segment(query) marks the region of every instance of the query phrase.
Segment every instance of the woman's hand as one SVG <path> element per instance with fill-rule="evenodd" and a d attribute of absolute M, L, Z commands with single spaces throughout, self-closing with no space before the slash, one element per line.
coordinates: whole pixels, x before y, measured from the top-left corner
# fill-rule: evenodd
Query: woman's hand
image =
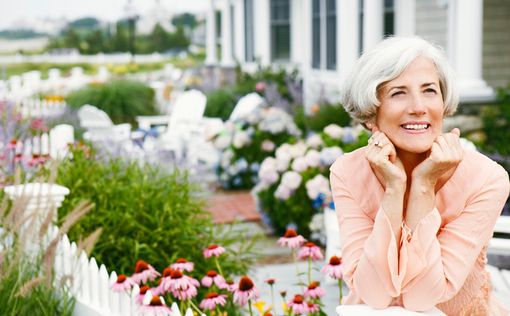
<path fill-rule="evenodd" d="M 384 133 L 379 131 L 377 127 L 372 128 L 373 134 L 369 141 L 368 149 L 366 153 L 366 157 L 379 180 L 386 188 L 389 187 L 405 188 L 407 177 L 402 163 L 397 156 L 395 147 L 389 139 Z"/>
<path fill-rule="evenodd" d="M 432 145 L 431 151 L 429 157 L 426 159 L 415 168 L 412 173 L 413 181 L 417 180 L 434 186 L 440 178 L 442 176 L 453 170 L 463 160 L 463 151 L 459 141 L 460 131 L 458 128 L 454 128 L 451 132 L 438 136 Z"/>

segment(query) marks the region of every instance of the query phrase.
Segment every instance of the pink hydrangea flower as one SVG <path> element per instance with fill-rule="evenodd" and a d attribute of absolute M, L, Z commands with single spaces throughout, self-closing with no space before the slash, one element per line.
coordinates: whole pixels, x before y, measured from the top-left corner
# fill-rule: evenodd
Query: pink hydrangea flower
<path fill-rule="evenodd" d="M 302 236 L 297 234 L 297 233 L 294 229 L 288 228 L 290 229 L 287 229 L 283 237 L 279 238 L 278 243 L 280 246 L 285 247 L 294 248 L 292 249 L 299 248 L 306 240 Z"/>
<path fill-rule="evenodd" d="M 176 269 L 176 270 L 192 272 L 194 268 L 194 263 L 192 262 L 188 262 L 186 259 L 182 258 L 178 258 L 175 263 L 171 264 L 170 267 L 172 269 Z"/>
<path fill-rule="evenodd" d="M 319 286 L 321 284 L 318 282 L 314 281 L 309 285 L 305 291 L 304 296 L 308 298 L 316 299 L 322 297 L 326 294 L 325 290 L 323 289 Z"/>
<path fill-rule="evenodd" d="M 116 292 L 122 292 L 130 290 L 134 284 L 136 284 L 132 279 L 123 274 L 120 274 L 117 278 L 116 282 L 111 285 L 111 289 Z"/>
<path fill-rule="evenodd" d="M 322 260 L 323 256 L 319 247 L 317 246 L 312 242 L 306 242 L 300 249 L 297 254 L 298 258 L 303 260 L 307 259 L 318 260 Z"/>
<path fill-rule="evenodd" d="M 132 276 L 131 278 L 138 284 L 145 283 L 149 280 L 150 281 L 152 281 L 162 274 L 156 271 L 153 267 L 146 262 L 142 260 L 138 260 L 135 267 L 135 272 Z"/>
<path fill-rule="evenodd" d="M 215 292 L 211 292 L 211 293 L 206 294 L 205 298 L 202 300 L 199 306 L 200 308 L 209 310 L 213 310 L 215 309 L 217 305 L 222 306 L 226 305 L 226 295 L 221 294 L 221 295 Z"/>
<path fill-rule="evenodd" d="M 248 276 L 243 276 L 240 280 L 235 290 L 234 289 L 234 294 L 233 299 L 234 303 L 238 303 L 239 305 L 244 306 L 249 300 L 254 299 L 259 297 L 258 291 L 255 287 L 253 282 Z"/>
<path fill-rule="evenodd" d="M 294 298 L 287 303 L 287 307 L 291 309 L 293 314 L 296 315 L 307 314 L 308 312 L 308 305 L 304 300 L 303 296 L 301 295 L 295 295 Z"/>
<path fill-rule="evenodd" d="M 143 305 L 139 309 L 141 313 L 145 316 L 172 316 L 172 310 L 166 305 L 163 297 L 159 296 L 152 296 L 152 297 L 147 295 L 144 299 Z"/>
<path fill-rule="evenodd" d="M 218 257 L 219 256 L 223 253 L 225 252 L 225 248 L 222 247 L 217 245 L 218 244 L 210 244 L 205 250 L 204 248 L 203 254 L 205 258 L 208 258 L 214 256 Z"/>
<path fill-rule="evenodd" d="M 325 265 L 322 269 L 322 273 L 334 279 L 341 279 L 343 278 L 342 265 L 342 261 L 341 257 L 333 256 L 329 259 L 329 264 Z"/>
<path fill-rule="evenodd" d="M 227 284 L 225 279 L 214 270 L 209 270 L 206 275 L 202 278 L 201 283 L 204 287 L 210 287 L 213 283 L 217 285 L 219 289 L 223 289 L 227 288 Z"/>

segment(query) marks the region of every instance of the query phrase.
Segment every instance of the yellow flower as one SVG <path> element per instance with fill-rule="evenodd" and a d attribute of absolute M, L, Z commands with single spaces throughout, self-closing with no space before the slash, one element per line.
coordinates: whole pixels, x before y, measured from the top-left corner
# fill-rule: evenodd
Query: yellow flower
<path fill-rule="evenodd" d="M 282 309 L 285 315 L 287 313 L 288 309 L 287 305 L 284 301 L 282 304 Z"/>
<path fill-rule="evenodd" d="M 264 312 L 265 302 L 262 300 L 260 300 L 253 304 L 253 305 L 259 312 L 260 313 L 262 314 Z"/>

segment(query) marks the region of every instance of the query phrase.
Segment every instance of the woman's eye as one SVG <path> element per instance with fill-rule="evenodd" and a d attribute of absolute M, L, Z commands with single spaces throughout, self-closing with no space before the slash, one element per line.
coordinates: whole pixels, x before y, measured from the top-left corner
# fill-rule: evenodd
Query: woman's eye
<path fill-rule="evenodd" d="M 399 95 L 404 94 L 404 91 L 397 91 L 393 93 L 392 92 L 391 97 L 393 97 Z"/>
<path fill-rule="evenodd" d="M 425 92 L 430 93 L 434 93 L 435 95 L 436 91 L 436 90 L 432 88 L 429 88 L 425 90 Z"/>

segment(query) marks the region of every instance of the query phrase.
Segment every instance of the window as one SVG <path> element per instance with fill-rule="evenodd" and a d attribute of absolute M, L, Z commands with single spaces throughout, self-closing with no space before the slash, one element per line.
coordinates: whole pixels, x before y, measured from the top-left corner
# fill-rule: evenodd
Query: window
<path fill-rule="evenodd" d="M 336 70 L 336 53 L 337 55 L 336 40 L 337 34 L 336 29 L 337 25 L 336 12 L 336 0 L 312 0 L 312 67 L 318 69 L 323 69 Z"/>
<path fill-rule="evenodd" d="M 364 23 L 364 0 L 359 0 L 359 45 L 359 55 L 361 55 L 363 51 L 363 45 L 364 35 L 363 37 L 364 29 L 363 25 Z"/>
<path fill-rule="evenodd" d="M 394 34 L 394 18 L 395 14 L 394 5 L 394 0 L 384 0 L 384 33 L 384 37 L 387 37 Z"/>
<path fill-rule="evenodd" d="M 244 0 L 244 19 L 245 23 L 244 27 L 245 37 L 245 62 L 251 62 L 255 61 L 254 48 L 254 33 L 253 4 L 253 0 Z"/>
<path fill-rule="evenodd" d="M 290 0 L 271 0 L 271 4 L 270 8 L 271 14 L 271 59 L 274 61 L 288 61 L 290 58 Z"/>

